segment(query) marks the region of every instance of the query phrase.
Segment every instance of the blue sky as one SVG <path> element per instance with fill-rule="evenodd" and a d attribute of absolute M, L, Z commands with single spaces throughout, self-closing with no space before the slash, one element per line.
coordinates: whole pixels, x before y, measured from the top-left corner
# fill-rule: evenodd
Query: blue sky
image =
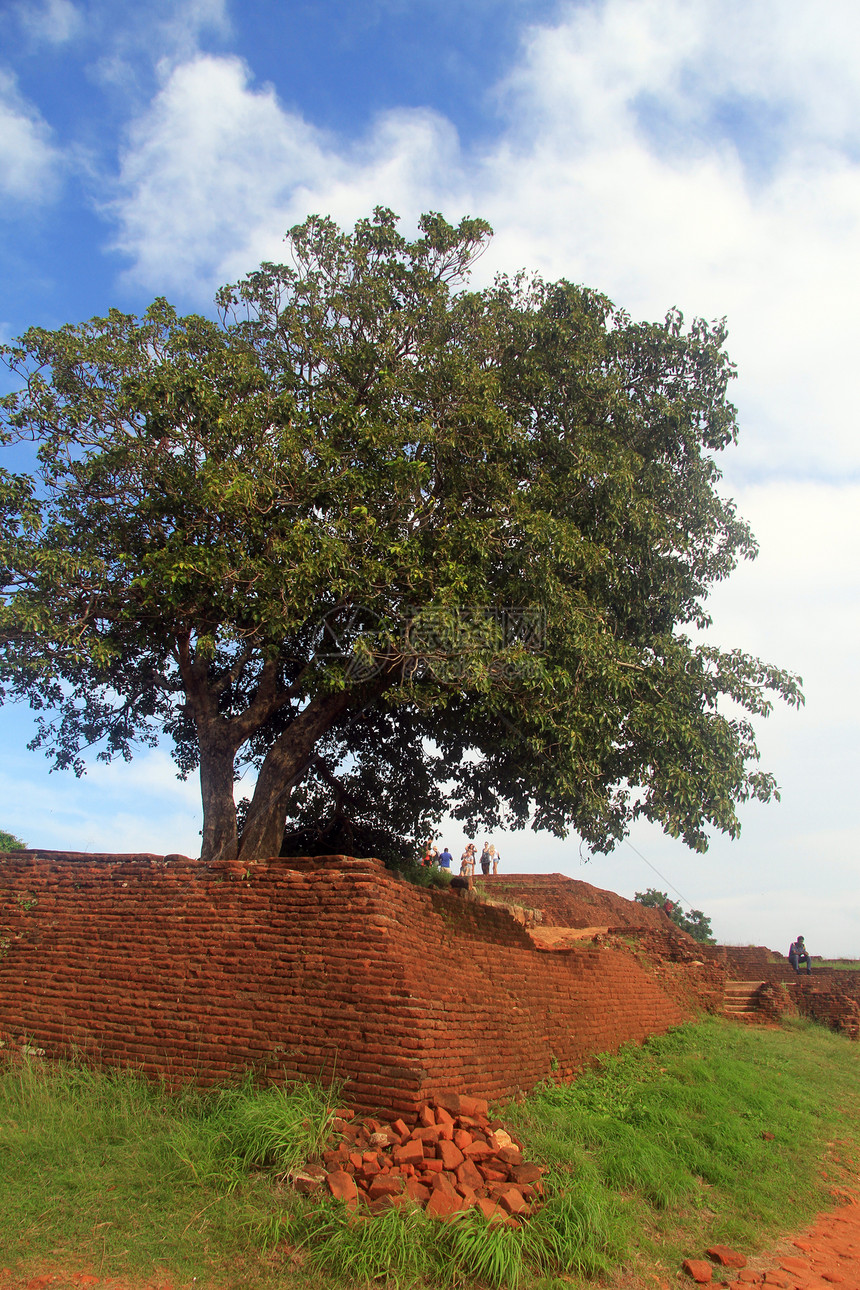
<path fill-rule="evenodd" d="M 485 216 L 497 233 L 478 275 L 526 267 L 598 287 L 637 317 L 660 317 L 675 304 L 688 316 L 728 317 L 742 440 L 724 460 L 725 485 L 759 538 L 762 555 L 715 592 L 713 637 L 803 674 L 809 702 L 802 712 L 778 712 L 759 728 L 762 759 L 783 787 L 781 804 L 747 809 L 740 841 L 716 838 L 707 857 L 694 856 L 644 825 L 612 856 L 582 864 L 578 844 L 518 833 L 497 839 L 505 869 L 561 871 L 628 895 L 653 884 L 710 913 L 720 939 L 785 947 L 801 931 L 814 951 L 860 957 L 860 825 L 857 821 L 860 454 L 856 393 L 860 264 L 860 39 L 854 4 L 777 0 L 604 0 L 566 4 L 551 0 L 244 0 L 174 0 L 134 7 L 111 0 L 7 0 L 0 8 L 0 337 L 9 338 L 34 323 L 56 326 L 116 307 L 137 311 L 161 293 L 186 310 L 207 310 L 216 286 L 279 254 L 284 230 L 313 210 L 349 224 L 381 202 L 400 212 L 408 229 L 422 209 Z M 195 852 L 200 824 L 197 786 L 177 782 L 167 752 L 144 753 L 129 764 L 96 767 L 82 780 L 47 773 L 47 762 L 26 750 L 28 714 L 6 708 L 0 757 L 1 824 L 37 847 Z"/>

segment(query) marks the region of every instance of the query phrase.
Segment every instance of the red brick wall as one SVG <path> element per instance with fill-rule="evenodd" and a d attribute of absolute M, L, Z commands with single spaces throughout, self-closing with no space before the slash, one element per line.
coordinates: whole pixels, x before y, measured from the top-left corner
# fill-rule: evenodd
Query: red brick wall
<path fill-rule="evenodd" d="M 410 1111 L 428 1094 L 446 1088 L 498 1099 L 532 1087 L 555 1069 L 572 1073 L 592 1055 L 667 1029 L 689 1015 L 625 949 L 591 945 L 552 953 L 540 952 L 507 912 L 419 889 L 388 874 L 377 861 L 337 857 L 272 860 L 242 869 L 208 867 L 180 856 L 95 856 L 40 852 L 0 856 L 0 1039 L 32 1042 L 54 1057 L 78 1050 L 94 1061 L 131 1066 L 173 1082 L 193 1078 L 206 1085 L 253 1065 L 266 1077 L 344 1077 L 353 1104 Z"/>
<path fill-rule="evenodd" d="M 703 948 L 702 953 L 717 959 L 724 964 L 727 978 L 731 980 L 748 981 L 756 980 L 777 983 L 782 981 L 789 982 L 795 980 L 796 974 L 785 956 L 762 946 L 718 946 Z"/>

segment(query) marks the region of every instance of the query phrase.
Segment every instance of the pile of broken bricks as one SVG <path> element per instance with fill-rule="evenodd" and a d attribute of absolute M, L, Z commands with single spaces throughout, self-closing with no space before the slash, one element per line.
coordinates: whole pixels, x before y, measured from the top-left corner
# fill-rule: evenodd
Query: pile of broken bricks
<path fill-rule="evenodd" d="M 516 1226 L 529 1216 L 542 1194 L 542 1167 L 523 1160 L 521 1143 L 496 1120 L 489 1120 L 486 1100 L 454 1093 L 440 1093 L 420 1105 L 414 1126 L 399 1118 L 391 1122 L 370 1118 L 357 1119 L 351 1110 L 337 1110 L 331 1128 L 341 1140 L 322 1153 L 321 1162 L 311 1163 L 292 1178 L 296 1189 L 306 1194 L 323 1189 L 352 1208 L 363 1202 L 373 1215 L 389 1207 L 415 1203 L 423 1207 L 428 1215 L 443 1219 L 476 1206 L 489 1219 Z"/>

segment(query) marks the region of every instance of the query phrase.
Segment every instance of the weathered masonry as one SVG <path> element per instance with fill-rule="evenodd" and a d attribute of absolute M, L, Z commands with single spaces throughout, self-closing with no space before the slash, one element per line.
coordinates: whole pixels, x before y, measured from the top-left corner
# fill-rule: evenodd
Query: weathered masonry
<path fill-rule="evenodd" d="M 265 1079 L 342 1077 L 353 1104 L 408 1112 L 443 1088 L 497 1100 L 531 1088 L 554 1071 L 571 1075 L 594 1054 L 664 1031 L 715 1000 L 714 966 L 691 961 L 657 965 L 616 937 L 590 937 L 547 953 L 507 910 L 413 887 L 388 873 L 378 861 L 338 857 L 274 859 L 249 866 L 207 866 L 180 856 L 128 855 L 99 856 L 41 851 L 0 856 L 0 1040 L 31 1043 L 53 1057 L 76 1053 L 93 1062 L 133 1067 L 173 1084 L 192 1079 L 206 1086 L 252 1067 Z M 556 905 L 560 910 L 577 884 L 553 875 Z M 626 930 L 622 909 L 610 908 L 618 932 Z"/>

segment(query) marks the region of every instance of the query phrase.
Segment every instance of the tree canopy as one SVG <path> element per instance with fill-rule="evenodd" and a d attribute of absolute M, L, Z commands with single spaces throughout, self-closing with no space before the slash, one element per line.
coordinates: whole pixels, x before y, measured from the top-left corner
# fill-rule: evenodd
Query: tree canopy
<path fill-rule="evenodd" d="M 640 814 L 702 851 L 710 828 L 737 833 L 737 803 L 774 796 L 774 779 L 760 768 L 750 716 L 768 714 L 774 696 L 800 703 L 798 678 L 743 653 L 691 640 L 691 630 L 708 626 L 706 595 L 756 544 L 719 485 L 715 456 L 737 437 L 723 323 L 636 323 L 594 290 L 519 274 L 470 291 L 467 272 L 491 234 L 483 220 L 423 216 L 416 240 L 405 239 L 392 212 L 380 209 L 349 233 L 316 216 L 289 232 L 289 264 L 267 264 L 217 294 L 218 317 L 182 316 L 160 298 L 140 318 L 119 312 L 53 331 L 35 327 L 1 351 L 21 387 L 0 401 L 2 441 L 35 444 L 34 468 L 0 473 L 1 692 L 37 710 L 36 740 L 57 766 L 83 771 L 88 750 L 108 759 L 169 735 L 181 774 L 200 769 L 204 859 L 277 854 L 288 816 L 299 830 L 327 812 L 335 834 L 345 821 L 368 837 L 391 813 L 406 834 L 447 808 L 471 831 L 502 826 L 577 831 L 593 849 L 610 849 Z M 239 767 L 257 767 L 256 787 L 237 824 L 233 785 Z"/>
<path fill-rule="evenodd" d="M 692 909 L 686 913 L 679 905 L 670 901 L 667 893 L 649 887 L 644 893 L 635 892 L 635 900 L 647 907 L 664 909 L 671 921 L 697 941 L 704 944 L 715 944 L 712 934 L 711 919 L 700 910 Z"/>

